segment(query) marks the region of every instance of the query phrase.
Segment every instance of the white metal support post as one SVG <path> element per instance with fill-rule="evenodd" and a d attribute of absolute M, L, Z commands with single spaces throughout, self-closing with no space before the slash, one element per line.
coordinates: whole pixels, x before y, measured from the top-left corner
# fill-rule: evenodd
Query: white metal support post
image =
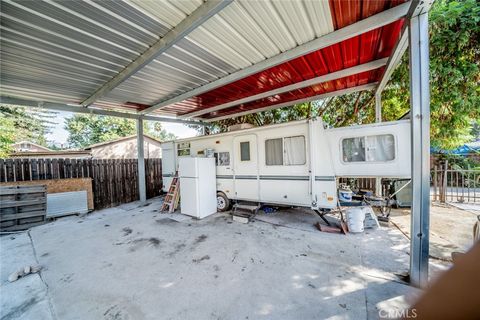
<path fill-rule="evenodd" d="M 381 93 L 382 92 L 376 92 L 375 95 L 375 121 L 378 122 L 382 122 L 382 113 L 381 115 L 382 110 Z"/>
<path fill-rule="evenodd" d="M 375 93 L 375 122 L 377 122 L 377 123 L 382 121 L 381 113 L 382 109 L 381 95 L 381 91 Z M 382 191 L 381 178 L 376 178 L 375 183 L 375 194 L 378 196 L 382 196 Z"/>
<path fill-rule="evenodd" d="M 411 18 L 409 24 L 409 45 L 410 91 L 411 117 L 412 165 L 412 190 L 411 227 L 410 270 L 410 279 L 413 285 L 420 287 L 426 287 L 428 280 L 429 242 L 430 186 L 430 105 L 429 82 L 429 49 L 428 12 Z"/>
<path fill-rule="evenodd" d="M 139 197 L 141 202 L 146 202 L 146 189 L 145 172 L 144 149 L 143 125 L 143 120 L 138 118 L 137 123 L 137 143 L 138 165 L 138 177 Z"/>

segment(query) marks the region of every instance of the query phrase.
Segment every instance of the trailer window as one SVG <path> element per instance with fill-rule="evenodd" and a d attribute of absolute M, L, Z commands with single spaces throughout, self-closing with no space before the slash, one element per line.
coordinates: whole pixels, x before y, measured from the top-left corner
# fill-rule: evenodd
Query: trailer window
<path fill-rule="evenodd" d="M 282 142 L 282 138 L 277 138 L 279 139 L 270 139 L 265 141 L 265 153 L 266 165 L 283 165 L 283 155 Z"/>
<path fill-rule="evenodd" d="M 363 137 L 348 138 L 342 140 L 342 144 L 343 162 L 381 162 L 390 161 L 395 158 L 395 144 L 393 135 L 389 134 L 384 135 L 379 135 Z"/>
<path fill-rule="evenodd" d="M 386 135 L 382 135 L 368 136 L 366 138 L 366 149 L 367 161 L 392 161 L 395 157 L 395 144 L 393 135 L 389 134 L 384 134 Z"/>
<path fill-rule="evenodd" d="M 214 153 L 214 156 L 216 160 L 216 165 L 219 166 L 229 166 L 230 164 L 230 157 L 229 152 L 221 152 L 217 153 Z"/>
<path fill-rule="evenodd" d="M 179 149 L 177 152 L 178 156 L 189 156 L 190 154 L 190 149 Z"/>
<path fill-rule="evenodd" d="M 361 162 L 365 161 L 365 137 L 357 137 L 355 138 L 347 138 L 342 141 L 343 159 L 346 162 Z"/>
<path fill-rule="evenodd" d="M 241 161 L 250 161 L 250 142 L 248 141 L 246 142 L 240 142 L 240 151 Z"/>
<path fill-rule="evenodd" d="M 304 165 L 306 162 L 306 158 L 305 137 L 303 136 L 296 136 L 292 137 L 288 137 L 284 138 L 284 155 L 285 153 L 284 162 L 285 165 Z"/>
<path fill-rule="evenodd" d="M 189 156 L 190 154 L 190 142 L 182 142 L 177 144 L 177 155 L 180 156 Z"/>

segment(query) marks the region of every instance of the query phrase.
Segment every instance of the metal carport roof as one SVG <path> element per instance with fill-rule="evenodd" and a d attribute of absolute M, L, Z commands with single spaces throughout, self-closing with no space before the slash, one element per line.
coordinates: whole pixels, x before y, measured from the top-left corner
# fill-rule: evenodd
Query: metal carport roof
<path fill-rule="evenodd" d="M 383 1 L 340 0 L 320 1 L 231 0 L 225 1 L 144 1 L 140 0 L 106 1 L 93 0 L 75 1 L 46 0 L 42 1 L 2 0 L 1 8 L 1 94 L 8 97 L 108 110 L 207 120 L 287 105 L 303 99 L 318 99 L 328 95 L 370 89 L 380 81 L 385 73 L 385 66 L 401 35 L 405 17 L 412 4 L 403 0 Z"/>

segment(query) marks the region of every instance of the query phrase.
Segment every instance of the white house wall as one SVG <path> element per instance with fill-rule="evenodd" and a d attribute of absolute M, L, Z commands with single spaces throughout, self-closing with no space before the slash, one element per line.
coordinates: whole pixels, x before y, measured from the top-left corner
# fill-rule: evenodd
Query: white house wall
<path fill-rule="evenodd" d="M 132 138 L 94 147 L 93 146 L 91 150 L 91 154 L 94 159 L 136 159 L 138 155 L 137 150 L 137 137 L 132 137 Z M 152 139 L 145 137 L 144 142 L 145 158 L 161 158 L 162 156 L 161 143 Z"/>

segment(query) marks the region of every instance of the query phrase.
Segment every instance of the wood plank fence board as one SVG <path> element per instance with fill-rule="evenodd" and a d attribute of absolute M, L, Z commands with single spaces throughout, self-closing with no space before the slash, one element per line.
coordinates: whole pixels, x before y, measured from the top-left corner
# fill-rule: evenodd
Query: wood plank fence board
<path fill-rule="evenodd" d="M 110 159 L 106 160 L 96 159 L 0 159 L 0 182 L 34 181 L 58 179 L 81 178 L 92 178 L 92 188 L 94 196 L 94 205 L 95 209 L 107 208 L 139 199 L 138 188 L 138 174 L 137 170 L 138 164 L 136 159 Z M 147 198 L 151 198 L 160 195 L 162 186 L 161 158 L 155 158 L 153 159 L 145 159 L 145 175 Z"/>

